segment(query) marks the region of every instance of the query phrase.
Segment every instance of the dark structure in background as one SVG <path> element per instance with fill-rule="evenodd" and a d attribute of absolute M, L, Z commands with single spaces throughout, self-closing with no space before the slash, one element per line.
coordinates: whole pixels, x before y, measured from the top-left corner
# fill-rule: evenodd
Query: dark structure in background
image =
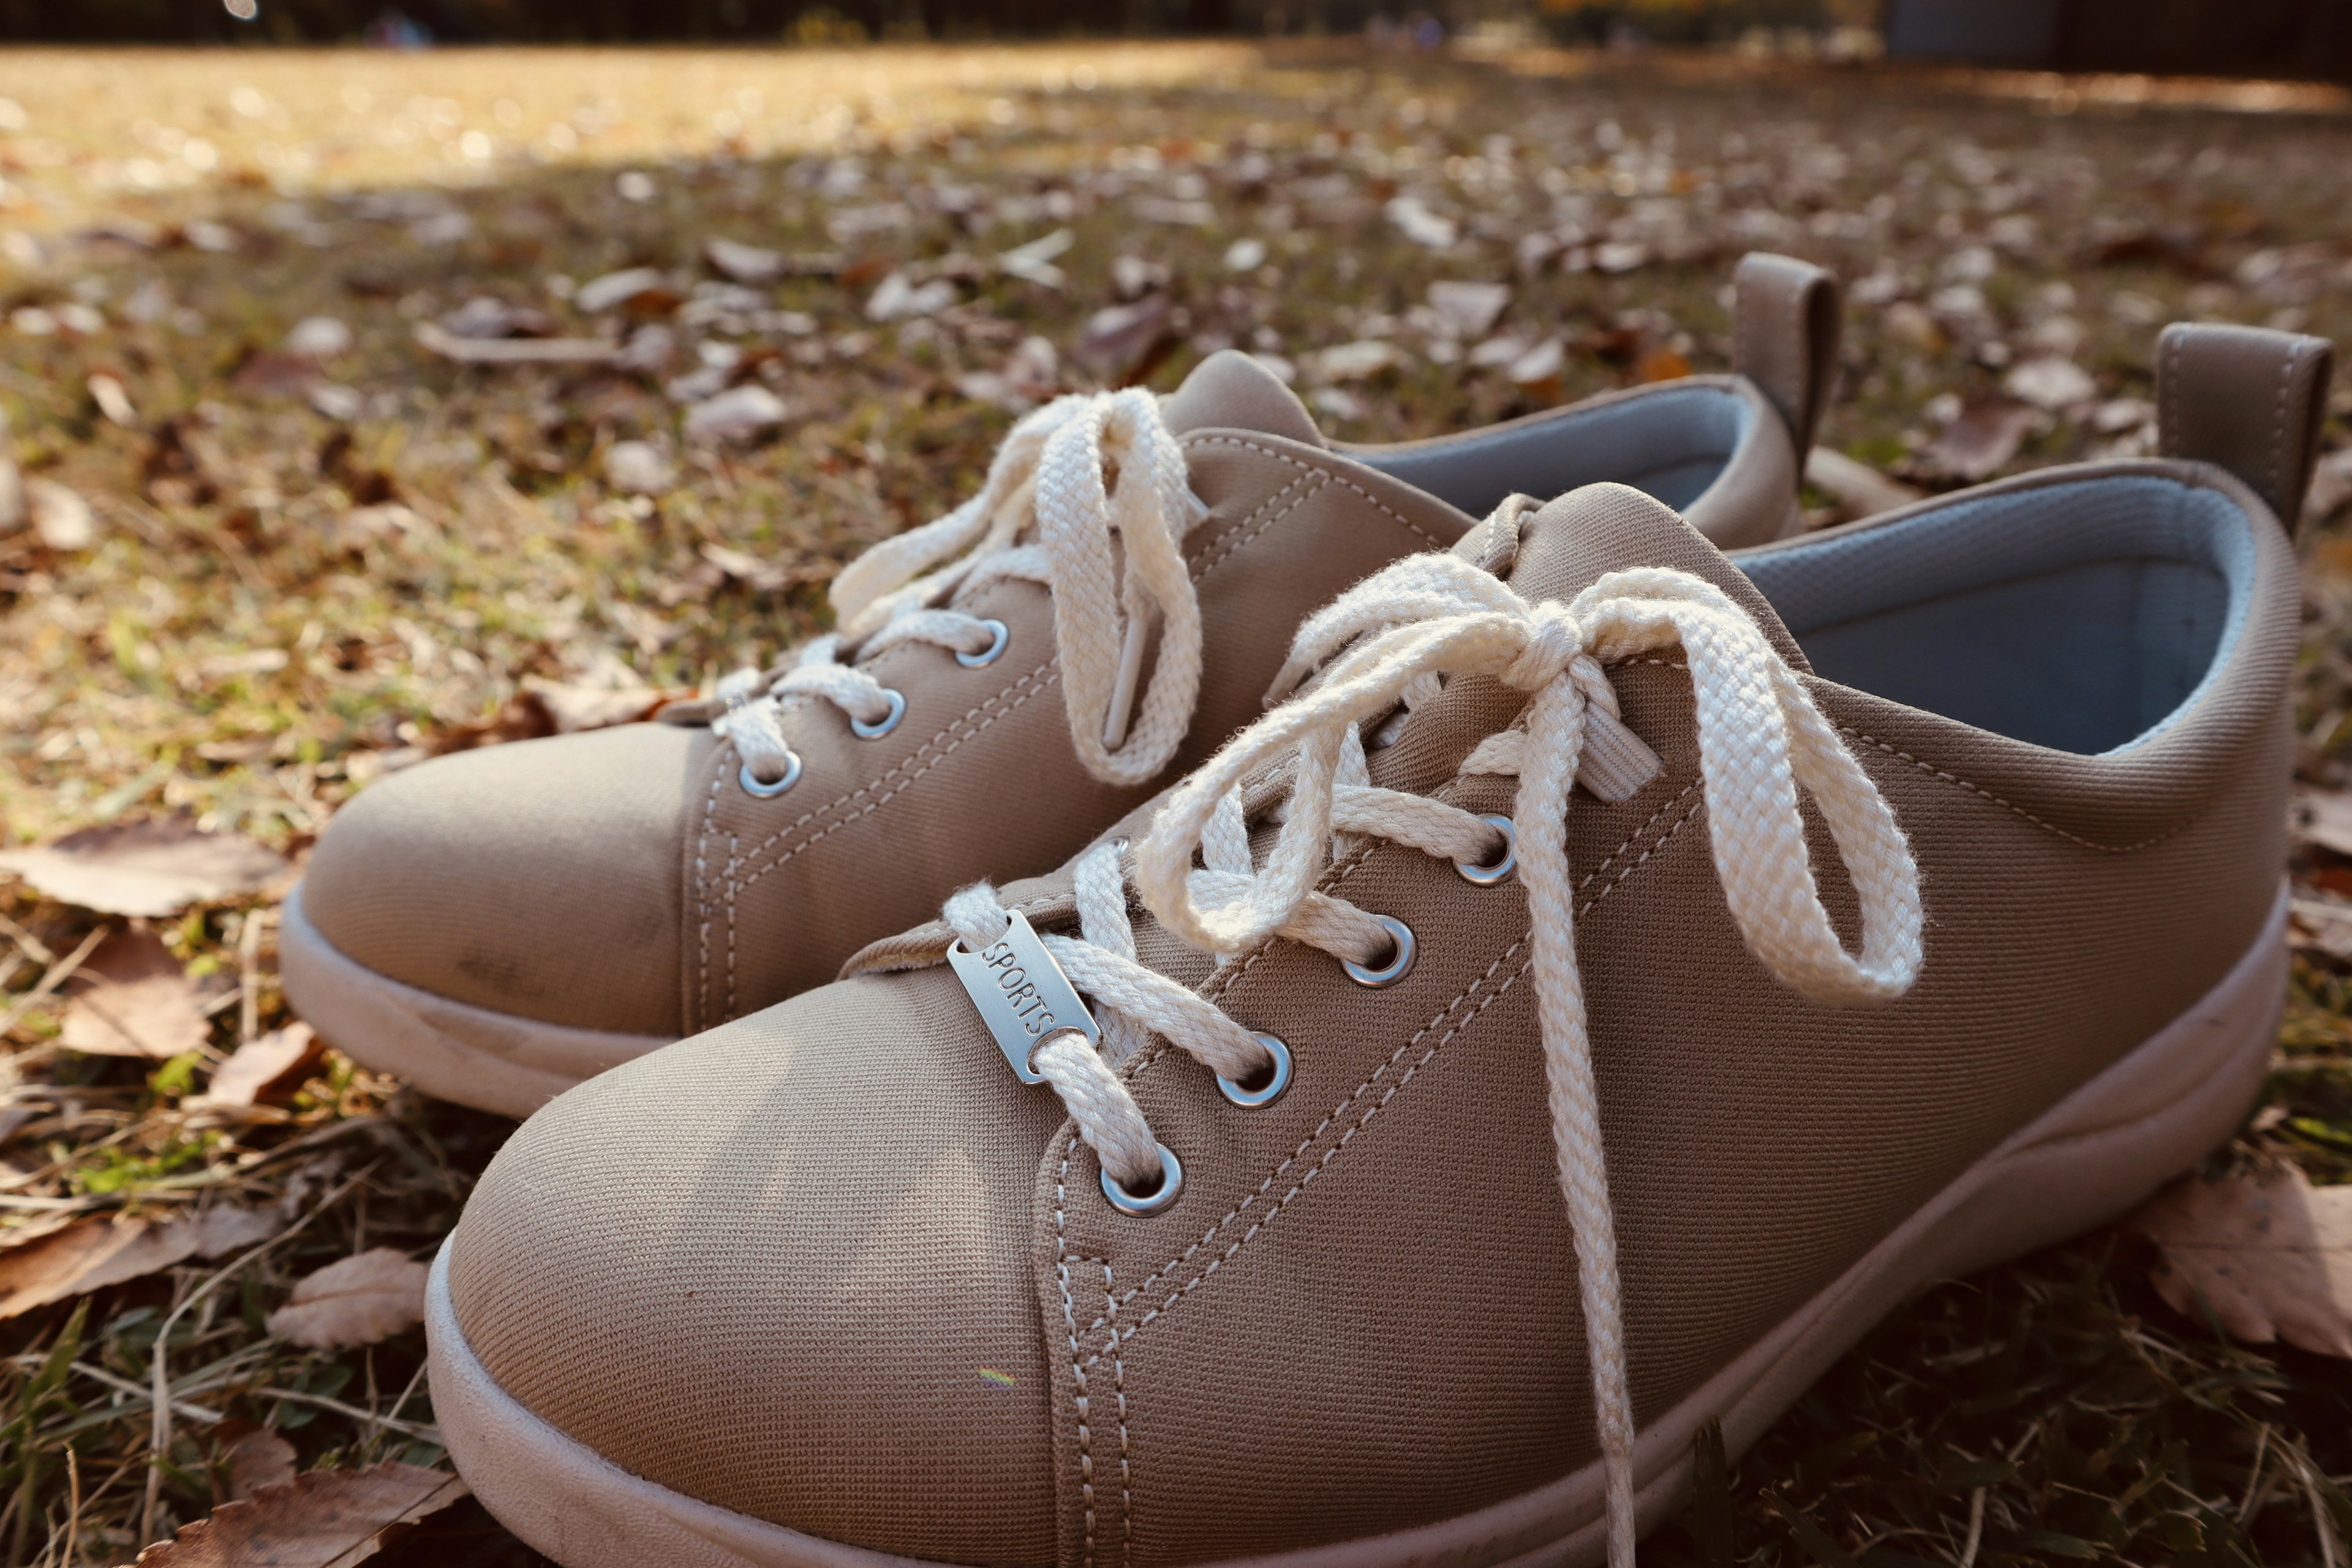
<path fill-rule="evenodd" d="M 2352 0 L 1885 0 L 1885 27 L 1889 57 L 2053 69 L 2352 79 Z"/>
<path fill-rule="evenodd" d="M 1031 37 L 1054 35 L 1358 32 L 1374 16 L 1433 16 L 1449 26 L 1521 14 L 1563 42 L 1596 43 L 1633 35 L 1672 43 L 1727 42 L 1753 26 L 1815 27 L 1874 19 L 1884 26 L 1890 58 L 2055 69 L 2277 76 L 2352 80 L 2352 0 L 259 0 L 257 20 L 239 22 L 220 0 L 0 0 L 0 41 L 323 43 L 412 36 L 416 27 L 438 42 L 776 41 L 785 39 Z"/>

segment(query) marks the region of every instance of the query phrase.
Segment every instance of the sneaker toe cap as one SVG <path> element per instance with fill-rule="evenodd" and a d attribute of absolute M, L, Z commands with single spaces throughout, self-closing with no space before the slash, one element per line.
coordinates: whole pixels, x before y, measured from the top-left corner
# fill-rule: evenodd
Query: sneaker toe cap
<path fill-rule="evenodd" d="M 437 759 L 382 779 L 338 813 L 314 851 L 301 889 L 305 916 L 343 955 L 394 981 L 478 1007 L 569 1026 L 634 1034 L 675 1035 L 680 1016 L 681 826 L 697 770 L 712 743 L 706 731 L 642 722 L 570 736 L 499 745 Z"/>
<path fill-rule="evenodd" d="M 1038 1096 L 1021 1095 L 943 970 L 834 984 L 624 1066 L 556 1099 L 520 1130 L 483 1176 L 448 1247 L 452 1318 L 479 1368 L 510 1400 L 627 1472 L 705 1503 L 825 1539 L 919 1560 L 981 1564 L 1053 1561 L 1056 1552 L 1050 1384 L 1031 1228 L 1038 1162 L 1055 1124 Z"/>

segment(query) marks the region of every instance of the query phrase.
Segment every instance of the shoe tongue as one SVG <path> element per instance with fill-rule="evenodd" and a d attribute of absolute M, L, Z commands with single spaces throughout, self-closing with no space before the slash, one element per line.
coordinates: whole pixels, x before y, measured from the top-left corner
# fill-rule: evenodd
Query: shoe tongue
<path fill-rule="evenodd" d="M 1206 358 L 1162 404 L 1162 419 L 1176 436 L 1208 428 L 1238 428 L 1286 437 L 1319 448 L 1328 445 L 1307 408 L 1282 381 L 1260 361 L 1237 350 L 1222 350 Z"/>
<path fill-rule="evenodd" d="M 1597 483 L 1566 493 L 1528 517 L 1522 526 L 1517 557 L 1507 580 L 1527 601 L 1568 600 L 1608 572 L 1643 567 L 1676 568 L 1711 582 L 1748 613 L 1785 660 L 1800 672 L 1811 673 L 1810 663 L 1772 607 L 1747 576 L 1713 544 L 1668 507 L 1639 490 L 1616 483 Z"/>

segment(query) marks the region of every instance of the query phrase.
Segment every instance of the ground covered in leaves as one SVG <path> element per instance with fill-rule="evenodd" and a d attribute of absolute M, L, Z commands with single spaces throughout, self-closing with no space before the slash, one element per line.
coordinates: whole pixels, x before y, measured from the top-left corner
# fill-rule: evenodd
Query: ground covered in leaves
<path fill-rule="evenodd" d="M 0 405 L 9 419 L 0 490 L 0 1554 L 9 1564 L 114 1563 L 238 1497 L 285 1511 L 327 1489 L 360 1536 L 397 1520 L 389 1561 L 535 1562 L 445 1482 L 415 1319 L 418 1272 L 507 1128 L 356 1069 L 289 1016 L 273 975 L 273 904 L 335 805 L 373 777 L 438 752 L 627 718 L 818 627 L 823 583 L 846 556 L 966 494 L 1013 413 L 1062 389 L 1126 380 L 1168 388 L 1205 352 L 1234 343 L 1276 361 L 1339 437 L 1397 438 L 1727 363 L 1728 265 L 1756 246 L 1813 257 L 1847 277 L 1855 303 L 1813 511 L 1828 522 L 1905 492 L 2152 443 L 2150 345 L 2164 321 L 2198 316 L 2352 336 L 2352 110 L 2336 93 L 1876 73 L 1733 57 L 1411 57 L 1331 45 L 531 55 L 13 54 L 0 62 Z M 2352 1530 L 2352 1265 L 2228 1302 L 2124 1226 L 1927 1293 L 1848 1357 L 1734 1468 L 1702 1442 L 1698 1501 L 1644 1550 L 1662 1563 L 2344 1563 Z M 2351 1237 L 2352 813 L 2352 458 L 2330 459 L 2310 515 L 2294 993 L 2266 1104 L 2214 1165 Z M 181 1563 L 230 1561 L 255 1515 L 230 1510 L 174 1548 Z"/>

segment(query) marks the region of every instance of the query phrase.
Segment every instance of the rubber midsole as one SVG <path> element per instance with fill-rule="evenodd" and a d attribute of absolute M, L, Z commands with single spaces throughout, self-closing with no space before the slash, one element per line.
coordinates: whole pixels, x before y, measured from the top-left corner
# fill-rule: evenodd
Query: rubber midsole
<path fill-rule="evenodd" d="M 460 1003 L 382 975 L 337 949 L 306 917 L 298 886 L 283 904 L 279 938 L 279 972 L 292 1008 L 323 1037 L 363 1066 L 401 1079 L 437 1098 L 520 1118 L 581 1081 L 671 1042 L 671 1037 L 601 1031 L 558 1025 Z"/>
<path fill-rule="evenodd" d="M 2284 1000 L 2284 888 L 2260 936 L 2217 986 L 2194 1006 L 1981 1159 L 1799 1310 L 1641 1433 L 1636 1442 L 1637 1514 L 1644 1531 L 1680 1506 L 1687 1486 L 1690 1442 L 1701 1423 L 1719 1415 L 1728 1449 L 1742 1451 L 1840 1355 L 1906 1296 L 1931 1282 L 2028 1251 L 2116 1217 L 2230 1136 L 2261 1089 Z M 707 1568 L 946 1568 L 818 1538 L 714 1507 L 625 1471 L 533 1414 L 496 1384 L 463 1339 L 449 1294 L 446 1243 L 428 1285 L 427 1328 L 435 1408 L 456 1464 L 488 1508 L 520 1538 L 568 1568 L 632 1568 L 650 1561 Z M 1213 1568 L 1409 1568 L 1438 1560 L 1464 1568 L 1596 1564 L 1605 1554 L 1601 1474 L 1597 1463 L 1486 1510 L 1403 1531 L 1273 1556 L 1230 1560 Z"/>

